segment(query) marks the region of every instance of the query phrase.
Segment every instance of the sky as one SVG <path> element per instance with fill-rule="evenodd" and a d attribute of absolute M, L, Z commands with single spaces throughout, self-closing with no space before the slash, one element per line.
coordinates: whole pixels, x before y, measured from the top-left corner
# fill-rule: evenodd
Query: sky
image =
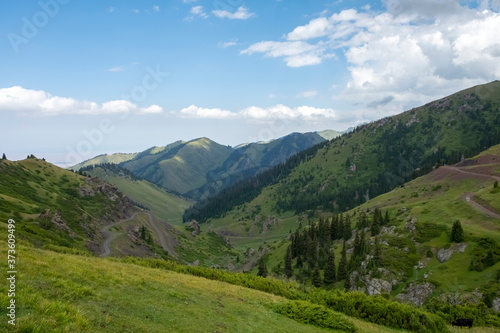
<path fill-rule="evenodd" d="M 2 0 L 0 4 L 0 151 L 12 160 L 23 159 L 30 153 L 59 165 L 70 165 L 103 153 L 135 152 L 177 141 L 207 137 L 221 144 L 233 146 L 246 142 L 267 141 L 294 132 L 318 131 L 328 129 L 341 130 L 402 112 L 469 87 L 500 79 L 500 0 L 469 1 L 447 0 L 320 1 L 284 0 L 91 0 Z"/>

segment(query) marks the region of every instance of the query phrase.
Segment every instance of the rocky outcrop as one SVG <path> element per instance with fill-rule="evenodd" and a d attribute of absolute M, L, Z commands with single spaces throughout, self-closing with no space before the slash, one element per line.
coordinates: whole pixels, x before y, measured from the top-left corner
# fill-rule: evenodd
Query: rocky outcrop
<path fill-rule="evenodd" d="M 404 292 L 397 295 L 398 299 L 404 302 L 410 303 L 416 306 L 422 306 L 427 298 L 431 295 L 435 288 L 435 286 L 427 282 L 423 284 L 411 284 L 408 289 Z"/>
<path fill-rule="evenodd" d="M 500 312 L 500 297 L 496 297 L 498 298 L 494 298 L 492 302 L 492 308 L 496 313 Z"/>
<path fill-rule="evenodd" d="M 197 221 L 196 220 L 192 220 L 189 225 L 189 228 L 193 230 L 192 233 L 193 237 L 195 237 L 201 233 L 201 230 L 199 225 Z"/>
<path fill-rule="evenodd" d="M 264 235 L 268 230 L 270 226 L 273 226 L 277 224 L 278 223 L 278 219 L 276 218 L 271 218 L 269 215 L 266 220 L 263 221 L 263 226 L 262 233 L 260 234 Z"/>
<path fill-rule="evenodd" d="M 59 229 L 65 231 L 67 231 L 70 237 L 73 238 L 77 235 L 67 226 L 66 222 L 62 219 L 61 212 L 62 211 L 58 210 L 57 211 L 51 221 L 55 227 L 56 226 Z M 51 211 L 49 210 L 48 210 L 49 212 Z"/>
<path fill-rule="evenodd" d="M 95 196 L 95 191 L 90 187 L 84 186 L 80 186 L 82 187 L 78 188 L 78 192 L 81 197 L 91 197 Z"/>
<path fill-rule="evenodd" d="M 389 282 L 385 280 L 377 278 L 373 278 L 373 279 L 367 281 L 366 285 L 368 294 L 371 295 L 381 294 L 383 292 L 388 292 L 388 293 L 392 291 L 392 284 Z"/>
<path fill-rule="evenodd" d="M 453 253 L 453 249 L 452 248 L 444 249 L 445 248 L 438 250 L 437 254 L 436 255 L 437 260 L 441 263 L 447 262 L 451 257 Z"/>

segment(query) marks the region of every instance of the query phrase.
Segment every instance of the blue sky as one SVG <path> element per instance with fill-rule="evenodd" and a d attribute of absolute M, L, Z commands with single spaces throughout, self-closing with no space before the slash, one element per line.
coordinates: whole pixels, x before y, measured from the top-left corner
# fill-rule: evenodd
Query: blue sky
<path fill-rule="evenodd" d="M 140 151 L 155 145 L 160 146 L 180 139 L 185 140 L 206 136 L 222 144 L 233 145 L 250 141 L 269 140 L 295 131 L 338 130 L 398 113 L 465 88 L 500 78 L 500 15 L 500 0 L 470 1 L 446 0 L 323 1 L 273 0 L 247 1 L 234 0 L 112 1 L 42 0 L 38 1 L 1 1 L 0 9 L 0 153 L 5 152 L 9 159 L 20 159 L 31 153 L 55 163 L 74 162 L 103 153 Z"/>

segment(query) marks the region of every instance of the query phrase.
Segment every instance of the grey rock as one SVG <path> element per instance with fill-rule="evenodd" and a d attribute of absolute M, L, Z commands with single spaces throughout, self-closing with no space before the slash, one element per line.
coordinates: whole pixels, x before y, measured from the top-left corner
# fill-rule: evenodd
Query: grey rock
<path fill-rule="evenodd" d="M 437 260 L 441 263 L 447 262 L 451 257 L 453 253 L 453 249 L 452 248 L 446 249 L 443 248 L 438 251 L 436 256 Z"/>
<path fill-rule="evenodd" d="M 382 279 L 374 278 L 375 279 L 368 280 L 367 283 L 367 290 L 369 295 L 372 295 L 381 294 L 382 291 L 389 292 L 393 291 L 392 290 L 392 285 L 391 283 L 387 281 Z"/>
<path fill-rule="evenodd" d="M 407 292 L 401 293 L 396 297 L 401 301 L 410 303 L 416 306 L 422 306 L 427 298 L 431 295 L 435 288 L 435 286 L 428 282 L 423 284 L 411 284 Z"/>

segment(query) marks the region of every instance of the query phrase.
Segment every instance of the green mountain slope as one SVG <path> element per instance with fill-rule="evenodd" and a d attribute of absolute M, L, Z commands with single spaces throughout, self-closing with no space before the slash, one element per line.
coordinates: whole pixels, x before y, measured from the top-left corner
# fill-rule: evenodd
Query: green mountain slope
<path fill-rule="evenodd" d="M 70 169 L 77 171 L 84 167 L 96 165 L 105 163 L 109 163 L 118 164 L 132 159 L 136 157 L 139 153 L 116 153 L 110 155 L 106 154 L 100 155 L 77 164 L 69 168 Z"/>
<path fill-rule="evenodd" d="M 246 216 L 256 212 L 262 216 L 283 216 L 290 212 L 295 214 L 318 209 L 326 211 L 345 211 L 365 202 L 370 198 L 386 192 L 421 174 L 429 172 L 435 165 L 445 163 L 449 164 L 458 162 L 462 156 L 470 156 L 500 141 L 500 82 L 496 81 L 486 85 L 471 88 L 421 107 L 356 128 L 353 132 L 346 134 L 327 143 L 319 145 L 314 155 L 303 154 L 301 162 L 293 160 L 275 169 L 274 174 L 268 174 L 272 179 L 266 183 L 267 187 L 262 188 L 263 181 L 247 182 L 248 186 L 241 186 L 241 193 L 254 193 L 259 195 L 242 207 L 238 201 L 229 199 L 222 195 L 212 200 L 195 205 L 187 217 L 202 221 L 212 218 Z M 214 225 L 227 223 L 213 220 Z M 233 197 L 238 197 L 239 193 L 232 193 Z"/>
<path fill-rule="evenodd" d="M 105 164 L 94 167 L 87 167 L 80 169 L 85 173 L 98 178 L 106 182 L 114 185 L 122 192 L 126 195 L 135 203 L 141 207 L 150 211 L 158 217 L 172 224 L 180 224 L 182 221 L 182 212 L 192 204 L 186 199 L 174 194 L 166 192 L 165 190 L 146 180 L 135 177 L 128 170 L 112 164 Z"/>
<path fill-rule="evenodd" d="M 25 160 L 14 162 L 6 160 L 0 160 L 0 218 L 5 221 L 9 218 L 13 218 L 19 222 L 17 231 L 20 237 L 27 239 L 38 246 L 61 246 L 100 253 L 99 245 L 102 241 L 100 230 L 101 226 L 130 216 L 135 209 L 131 201 L 114 187 L 95 179 L 89 179 L 35 158 L 30 158 Z"/>
<path fill-rule="evenodd" d="M 134 159 L 121 164 L 124 168 L 128 169 L 133 173 L 151 182 L 175 192 L 182 194 L 201 186 L 206 182 L 205 176 L 208 171 L 217 168 L 231 153 L 233 148 L 220 145 L 206 138 L 201 138 L 184 143 L 180 143 L 172 147 L 158 151 L 145 152 L 140 154 Z"/>
<path fill-rule="evenodd" d="M 324 137 L 317 133 L 293 133 L 278 139 L 268 142 L 251 143 L 237 148 L 224 162 L 221 166 L 207 173 L 207 183 L 203 186 L 187 194 L 197 200 L 210 197 L 218 193 L 222 190 L 242 180 L 244 180 L 283 162 L 291 156 L 296 154 L 314 145 L 325 141 Z M 323 133 L 326 137 L 339 135 L 337 131 L 324 131 Z"/>
<path fill-rule="evenodd" d="M 447 303 L 466 305 L 476 309 L 478 303 L 485 307 L 495 308 L 500 299 L 500 279 L 500 209 L 500 144 L 453 166 L 442 166 L 431 172 L 385 194 L 381 195 L 346 213 L 350 218 L 353 231 L 347 239 L 342 236 L 330 243 L 332 214 L 322 215 L 327 222 L 326 228 L 322 222 L 314 225 L 321 248 L 333 247 L 336 259 L 335 265 L 340 266 L 343 238 L 346 242 L 348 267 L 347 272 L 351 290 L 361 290 L 371 294 L 386 292 L 398 299 L 448 313 L 451 307 Z M 284 260 L 288 246 L 296 241 L 298 235 L 309 234 L 312 228 L 305 228 L 291 237 L 293 242 L 285 241 L 275 244 L 266 258 L 270 270 L 283 274 Z M 383 222 L 376 233 L 380 246 L 379 260 L 375 261 L 375 238 L 373 234 L 374 213 L 377 208 L 388 214 L 389 222 Z M 311 282 L 310 270 L 304 258 L 304 269 L 293 268 L 292 274 L 298 279 Z M 356 236 L 363 228 L 366 236 L 365 252 L 356 258 Z M 453 239 L 453 224 L 460 222 L 463 232 L 463 238 Z M 346 280 L 337 276 L 334 287 L 344 288 Z M 292 254 L 292 266 L 296 266 L 298 258 Z M 469 312 L 469 317 L 486 316 Z M 500 325 L 499 318 L 492 320 Z M 328 269 L 322 265 L 321 272 Z"/>
<path fill-rule="evenodd" d="M 342 330 L 328 330 L 299 322 L 301 317 L 303 322 L 313 319 L 326 322 L 324 307 L 310 305 L 309 313 L 300 313 L 296 322 L 274 311 L 273 306 L 287 303 L 285 298 L 219 281 L 216 277 L 211 280 L 175 272 L 176 268 L 189 273 L 190 269 L 165 262 L 165 266 L 173 266 L 173 271 L 145 267 L 149 263 L 136 260 L 111 260 L 75 255 L 63 254 L 31 247 L 18 242 L 17 248 L 23 259 L 17 265 L 18 272 L 16 290 L 16 331 L 59 332 L 121 332 L 125 331 L 158 332 L 333 332 L 353 331 L 345 328 L 351 327 L 358 332 L 396 332 L 396 330 L 373 324 L 330 311 L 329 315 L 336 319 L 330 323 L 338 327 L 346 327 Z M 8 302 L 6 286 L 1 285 L 0 302 L 6 308 Z M 260 287 L 285 286 L 273 280 L 266 284 L 260 281 Z M 6 320 L 0 324 L 3 330 L 11 329 Z M 2 232 L 6 232 L 6 225 L 2 222 L 0 226 Z M 246 277 L 240 274 L 240 283 L 244 283 Z M 8 269 L 3 261 L 0 266 L 4 270 Z M 1 250 L 5 252 L 7 248 L 3 242 Z M 247 279 L 250 283 L 256 279 Z M 204 274 L 211 275 L 207 270 Z"/>

